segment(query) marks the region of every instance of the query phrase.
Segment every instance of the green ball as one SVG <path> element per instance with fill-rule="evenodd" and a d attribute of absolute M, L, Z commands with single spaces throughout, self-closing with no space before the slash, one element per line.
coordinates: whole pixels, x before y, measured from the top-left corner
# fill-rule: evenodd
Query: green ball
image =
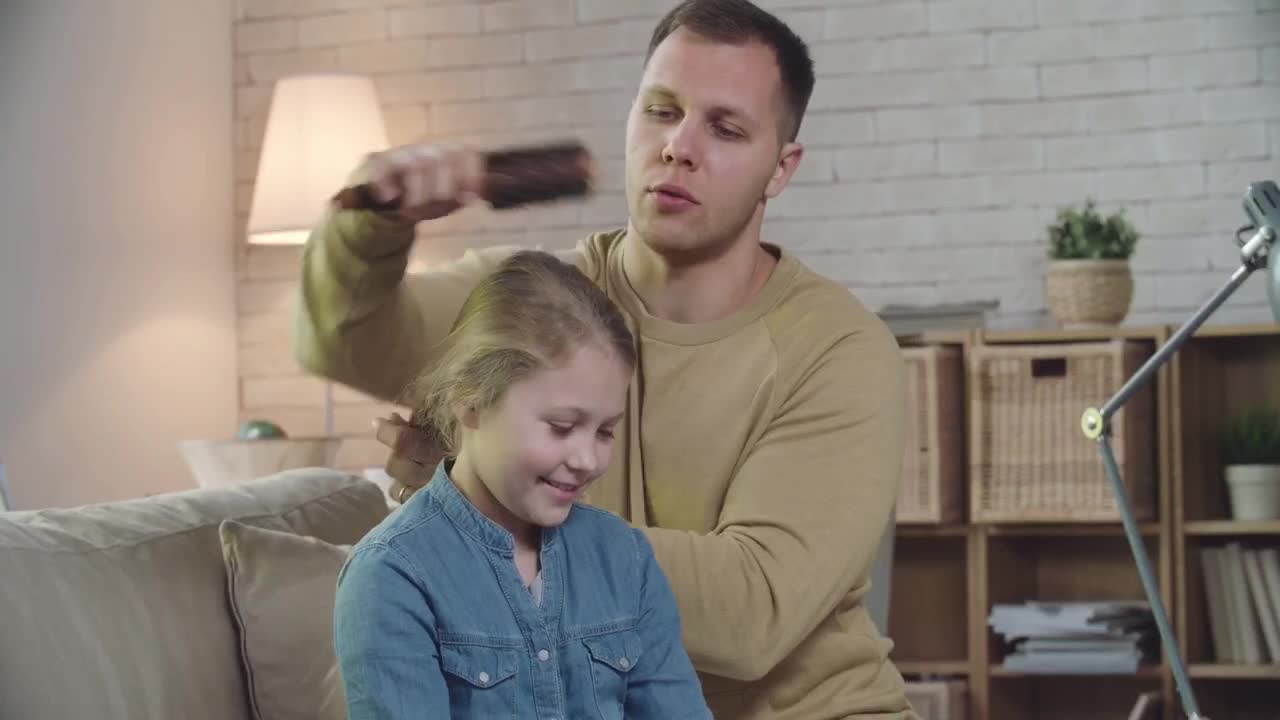
<path fill-rule="evenodd" d="M 278 439 L 287 438 L 287 434 L 279 425 L 267 420 L 256 419 L 247 421 L 241 425 L 237 435 L 237 439 L 244 440 Z"/>

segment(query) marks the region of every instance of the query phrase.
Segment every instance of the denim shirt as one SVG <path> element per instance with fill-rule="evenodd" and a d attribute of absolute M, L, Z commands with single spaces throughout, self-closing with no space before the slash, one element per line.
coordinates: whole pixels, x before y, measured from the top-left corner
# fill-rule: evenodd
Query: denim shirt
<path fill-rule="evenodd" d="M 542 531 L 540 605 L 523 583 L 515 564 L 513 535 L 478 512 L 449 479 L 443 462 L 430 483 L 355 545 L 339 576 L 335 612 L 335 645 L 344 681 L 350 720 L 397 720 L 411 718 L 483 718 L 675 720 L 711 718 L 697 677 L 681 641 L 681 627 L 674 596 L 645 536 L 613 514 L 576 504 L 563 525 Z"/>

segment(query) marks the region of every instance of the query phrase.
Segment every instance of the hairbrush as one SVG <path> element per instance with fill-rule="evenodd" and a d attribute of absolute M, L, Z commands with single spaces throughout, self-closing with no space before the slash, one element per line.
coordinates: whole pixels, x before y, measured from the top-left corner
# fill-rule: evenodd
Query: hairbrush
<path fill-rule="evenodd" d="M 584 145 L 576 141 L 501 148 L 483 152 L 484 174 L 480 197 L 495 209 L 507 209 L 569 197 L 584 196 L 591 191 L 594 178 L 594 164 L 591 154 Z M 378 201 L 367 182 L 342 189 L 333 198 L 333 205 L 342 209 L 393 210 L 399 207 L 398 198 L 387 202 Z"/>

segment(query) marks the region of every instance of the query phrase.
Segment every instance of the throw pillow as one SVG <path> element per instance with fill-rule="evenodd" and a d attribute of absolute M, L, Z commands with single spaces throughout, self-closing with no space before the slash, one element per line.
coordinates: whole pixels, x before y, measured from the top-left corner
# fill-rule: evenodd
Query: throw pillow
<path fill-rule="evenodd" d="M 219 529 L 227 576 L 230 605 L 240 634 L 241 653 L 253 719 L 262 720 L 347 720 L 345 695 L 333 641 L 334 600 L 337 576 L 352 546 L 330 544 L 311 537 L 224 520 Z"/>

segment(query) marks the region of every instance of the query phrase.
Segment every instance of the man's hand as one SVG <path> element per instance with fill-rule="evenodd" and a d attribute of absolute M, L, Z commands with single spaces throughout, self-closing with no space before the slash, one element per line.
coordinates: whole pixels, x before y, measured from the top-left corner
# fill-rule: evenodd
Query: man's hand
<path fill-rule="evenodd" d="M 402 504 L 415 492 L 429 482 L 444 453 L 432 434 L 408 422 L 397 413 L 392 413 L 389 418 L 375 418 L 374 423 L 376 439 L 391 450 L 385 466 L 386 471 L 393 481 L 388 495 Z"/>
<path fill-rule="evenodd" d="M 484 163 L 480 152 L 466 146 L 447 144 L 410 144 L 371 154 L 366 159 L 366 178 L 375 199 L 381 202 L 398 201 L 397 215 L 402 219 L 414 223 L 444 217 L 478 198 L 483 187 Z"/>

